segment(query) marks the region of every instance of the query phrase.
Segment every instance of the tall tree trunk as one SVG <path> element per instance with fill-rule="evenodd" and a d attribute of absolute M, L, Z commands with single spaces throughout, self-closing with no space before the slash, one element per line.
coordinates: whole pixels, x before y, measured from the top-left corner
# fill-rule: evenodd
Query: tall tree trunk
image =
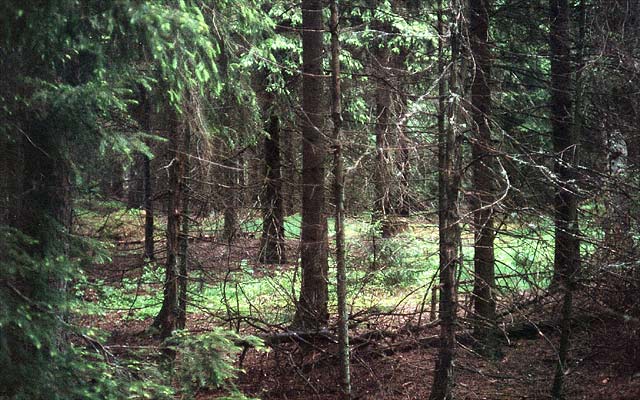
<path fill-rule="evenodd" d="M 402 119 L 397 123 L 397 136 L 398 140 L 397 161 L 397 166 L 399 174 L 399 190 L 396 208 L 397 214 L 401 216 L 409 216 L 411 212 L 410 183 L 410 147 L 411 141 L 407 134 L 407 118 L 403 117 L 407 110 L 407 91 L 405 90 L 402 78 L 399 79 L 398 84 L 401 94 L 400 106 L 401 111 L 398 115 L 403 115 Z M 405 62 L 408 50 L 401 50 L 400 54 L 394 58 L 395 68 L 399 70 L 405 70 Z"/>
<path fill-rule="evenodd" d="M 382 37 L 374 42 L 374 70 L 376 71 L 375 90 L 376 113 L 375 128 L 376 145 L 375 182 L 375 200 L 374 205 L 376 222 L 380 224 L 382 237 L 391 237 L 393 233 L 392 223 L 389 219 L 389 215 L 392 214 L 391 198 L 390 166 L 390 159 L 388 137 L 391 108 L 391 94 L 388 71 L 390 60 L 390 50 L 388 45 Z M 389 25 L 376 21 L 373 25 L 374 30 L 381 32 L 390 32 Z"/>
<path fill-rule="evenodd" d="M 348 329 L 348 314 L 346 294 L 347 290 L 346 264 L 345 260 L 344 207 L 344 171 L 342 153 L 342 137 L 341 133 L 342 119 L 340 70 L 339 13 L 337 0 L 332 0 L 330 4 L 331 16 L 330 22 L 331 38 L 332 101 L 331 110 L 333 125 L 334 155 L 334 184 L 333 191 L 335 206 L 335 227 L 337 283 L 338 317 L 338 328 L 341 386 L 343 399 L 347 400 L 351 398 L 350 360 Z"/>
<path fill-rule="evenodd" d="M 263 211 L 263 229 L 261 243 L 260 262 L 271 264 L 282 264 L 286 262 L 285 252 L 284 229 L 284 213 L 282 193 L 281 163 L 280 160 L 280 122 L 277 115 L 272 114 L 269 119 L 267 130 L 268 135 L 264 137 L 265 179 L 266 182 L 262 199 L 261 199 Z"/>
<path fill-rule="evenodd" d="M 449 81 L 449 89 L 452 95 L 448 106 L 447 115 L 449 123 L 445 130 L 444 117 L 444 99 L 445 93 L 443 81 L 439 85 L 439 97 L 440 115 L 438 119 L 439 135 L 438 144 L 439 180 L 439 258 L 440 300 L 439 305 L 440 327 L 440 345 L 436 365 L 430 400 L 443 400 L 452 398 L 453 374 L 453 363 L 456 343 L 455 334 L 457 304 L 455 283 L 457 267 L 459 263 L 460 231 L 458 208 L 458 199 L 460 187 L 460 150 L 462 134 L 457 120 L 459 103 L 458 96 L 460 92 L 457 77 L 457 64 L 459 60 L 459 40 L 460 6 L 456 0 L 452 0 L 450 21 L 451 63 Z M 444 67 L 442 37 L 443 37 L 442 4 L 439 0 L 438 24 L 440 41 L 438 53 L 439 57 L 439 69 L 441 80 Z"/>
<path fill-rule="evenodd" d="M 180 142 L 183 126 L 178 120 L 178 115 L 174 110 L 171 117 L 171 128 L 169 146 L 173 156 L 168 167 L 169 172 L 167 209 L 166 250 L 165 277 L 162 308 L 152 324 L 159 329 L 162 338 L 170 337 L 174 330 L 178 328 L 179 302 L 179 288 L 178 279 L 179 275 L 178 264 L 178 256 L 180 237 L 179 233 L 180 223 L 180 204 L 182 197 L 180 192 L 181 186 L 180 178 L 182 174 Z"/>
<path fill-rule="evenodd" d="M 177 328 L 184 329 L 186 325 L 187 317 L 188 284 L 189 230 L 190 225 L 189 214 L 190 210 L 189 206 L 190 196 L 189 182 L 190 174 L 190 166 L 191 130 L 190 124 L 186 125 L 184 133 L 184 151 L 180 153 L 182 170 L 183 172 L 179 178 L 181 188 L 180 190 L 182 207 L 181 214 L 180 251 L 179 255 L 178 300 L 179 306 L 177 322 Z"/>
<path fill-rule="evenodd" d="M 232 101 L 233 95 L 229 89 L 228 56 L 224 40 L 220 40 L 220 46 L 221 50 L 219 58 L 220 70 L 220 74 L 226 81 L 222 96 L 224 107 L 223 125 L 227 128 L 228 134 L 227 143 L 229 143 L 227 156 L 223 162 L 223 173 L 226 189 L 226 195 L 224 201 L 224 222 L 222 235 L 225 242 L 231 244 L 239 231 L 239 220 L 237 211 L 239 204 L 239 193 L 238 193 L 240 169 L 239 155 L 233 155 L 234 149 L 230 142 L 236 142 L 238 139 L 232 128 L 232 120 L 230 116 L 231 109 L 235 106 Z"/>
<path fill-rule="evenodd" d="M 572 298 L 575 276 L 580 266 L 580 254 L 578 232 L 577 198 L 573 182 L 575 178 L 574 168 L 577 157 L 577 147 L 576 134 L 572 128 L 572 109 L 571 90 L 572 70 L 571 66 L 569 20 L 570 16 L 568 0 L 550 0 L 550 33 L 549 37 L 551 61 L 551 117 L 553 146 L 556 160 L 553 168 L 558 180 L 554 204 L 555 216 L 554 284 L 559 285 L 564 293 L 561 333 L 557 367 L 552 388 L 552 397 L 558 399 L 563 398 L 563 384 L 570 344 L 570 322 L 572 311 Z"/>
<path fill-rule="evenodd" d="M 480 352 L 490 356 L 498 356 L 498 338 L 496 322 L 494 241 L 495 237 L 494 223 L 495 189 L 494 177 L 495 163 L 492 146 L 490 126 L 491 110 L 491 90 L 490 86 L 491 74 L 491 57 L 487 43 L 488 39 L 490 0 L 470 0 L 470 37 L 472 58 L 475 62 L 472 87 L 472 108 L 473 122 L 472 127 L 473 187 L 472 208 L 474 212 L 474 333 L 480 344 Z"/>
<path fill-rule="evenodd" d="M 11 174 L 4 189 L 12 190 L 0 193 L 0 206 L 4 206 L 6 200 L 13 215 L 0 216 L 0 224 L 7 224 L 29 236 L 34 242 L 26 242 L 16 237 L 16 243 L 9 239 L 7 247 L 0 245 L 0 264 L 8 259 L 17 262 L 18 269 L 12 271 L 3 265 L 2 270 L 9 273 L 0 277 L 0 283 L 11 291 L 3 293 L 2 315 L 5 322 L 7 314 L 6 307 L 25 307 L 18 314 L 30 313 L 27 327 L 13 321 L 2 325 L 2 364 L 16 367 L 13 372 L 4 367 L 0 397 L 13 398 L 14 393 L 21 393 L 25 385 L 50 377 L 50 369 L 44 367 L 56 349 L 63 349 L 67 342 L 60 323 L 66 317 L 53 299 L 63 299 L 67 281 L 62 279 L 63 271 L 44 267 L 44 259 L 65 256 L 68 252 L 68 230 L 71 226 L 71 206 L 69 166 L 63 154 L 64 144 L 60 142 L 60 136 L 52 133 L 48 125 L 44 121 L 31 122 L 21 127 L 20 135 L 13 136 L 16 141 L 11 144 L 15 151 L 11 164 L 0 163 L 0 167 L 7 166 L 3 173 Z M 13 243 L 17 244 L 37 263 L 30 267 L 30 261 L 25 261 L 25 265 L 21 265 L 20 251 L 15 251 Z M 43 341 L 37 343 L 24 334 L 35 329 L 43 330 L 35 335 Z M 53 304 L 54 308 L 40 307 L 42 303 Z M 12 132 L 8 131 L 0 133 L 11 138 Z M 23 117 L 22 121 L 30 121 Z M 0 151 L 12 150 L 4 148 Z"/>
<path fill-rule="evenodd" d="M 324 104 L 324 96 L 322 71 L 323 49 L 323 39 L 322 0 L 302 0 L 303 30 L 302 36 L 303 50 L 303 64 L 302 129 L 303 137 L 302 154 L 303 158 L 302 175 L 302 211 L 301 244 L 302 285 L 293 325 L 307 329 L 317 329 L 325 325 L 328 320 L 327 304 L 328 300 L 328 276 L 327 221 L 324 212 L 324 181 L 326 149 L 322 131 L 323 125 L 322 113 Z"/>
<path fill-rule="evenodd" d="M 148 260 L 155 260 L 154 239 L 154 220 L 153 197 L 153 193 L 151 169 L 151 159 L 145 154 L 140 154 L 142 165 L 142 204 L 145 214 L 145 222 L 144 229 L 145 233 L 144 240 L 144 258 Z M 152 118 L 153 109 L 150 94 L 145 91 L 143 95 L 143 103 L 141 120 L 142 127 L 146 132 L 150 134 L 152 130 Z"/>
<path fill-rule="evenodd" d="M 551 118 L 553 147 L 556 159 L 554 166 L 554 171 L 558 180 L 554 202 L 555 220 L 554 283 L 562 283 L 566 278 L 574 275 L 578 269 L 580 261 L 578 231 L 577 206 L 577 198 L 572 182 L 575 176 L 574 165 L 577 159 L 577 143 L 572 127 L 572 108 L 571 89 L 572 73 L 570 53 L 569 18 L 569 9 L 568 0 L 550 0 L 550 26 L 551 70 Z"/>

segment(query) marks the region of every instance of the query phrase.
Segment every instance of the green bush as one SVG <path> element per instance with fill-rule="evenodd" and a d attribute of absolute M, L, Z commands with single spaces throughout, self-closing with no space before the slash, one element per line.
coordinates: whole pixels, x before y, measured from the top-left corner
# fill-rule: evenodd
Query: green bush
<path fill-rule="evenodd" d="M 234 365 L 236 355 L 242 351 L 241 344 L 260 349 L 264 348 L 262 340 L 253 336 L 242 337 L 235 333 L 221 328 L 217 328 L 212 331 L 201 335 L 192 335 L 187 332 L 178 332 L 170 339 L 171 347 L 177 354 L 177 361 L 173 368 L 176 380 L 180 386 L 181 394 L 191 398 L 199 389 L 223 389 L 230 394 L 225 399 L 247 399 L 231 382 L 239 371 Z"/>

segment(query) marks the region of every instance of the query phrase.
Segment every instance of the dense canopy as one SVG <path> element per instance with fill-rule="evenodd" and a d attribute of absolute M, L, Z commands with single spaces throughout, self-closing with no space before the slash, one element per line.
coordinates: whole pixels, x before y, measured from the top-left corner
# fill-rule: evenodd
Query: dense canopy
<path fill-rule="evenodd" d="M 0 3 L 0 398 L 15 399 L 289 399 L 640 398 L 640 219 L 640 2 L 633 0 L 353 0 L 157 0 L 78 0 L 4 1 Z"/>

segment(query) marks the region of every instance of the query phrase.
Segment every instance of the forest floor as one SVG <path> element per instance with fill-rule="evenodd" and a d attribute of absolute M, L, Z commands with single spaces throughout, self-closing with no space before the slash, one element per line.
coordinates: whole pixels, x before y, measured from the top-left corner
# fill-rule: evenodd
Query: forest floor
<path fill-rule="evenodd" d="M 534 339 L 517 340 L 503 346 L 503 357 L 495 361 L 488 360 L 462 344 L 458 347 L 455 369 L 455 399 L 548 399 L 556 363 L 555 347 L 557 340 L 554 334 Z M 417 331 L 400 333 L 392 338 L 374 338 L 367 343 L 356 345 L 352 355 L 352 380 L 354 399 L 424 399 L 428 397 L 437 350 L 433 345 L 423 346 L 421 339 L 437 336 L 437 329 L 432 327 Z M 240 366 L 244 372 L 239 374 L 236 384 L 243 393 L 265 400 L 339 399 L 337 347 L 323 343 L 314 343 L 312 348 L 303 349 L 297 344 L 283 344 L 268 352 L 248 351 Z M 574 335 L 571 366 L 566 375 L 566 399 L 591 399 L 640 400 L 640 372 L 629 364 L 630 355 L 628 343 L 611 340 L 624 327 L 611 325 L 611 321 L 604 321 Z M 153 321 L 123 321 L 118 315 L 110 318 L 85 322 L 111 332 L 107 346 L 137 347 L 160 345 L 156 339 L 143 333 Z M 221 395 L 218 391 L 198 393 L 197 400 L 216 399 Z M 197 319 L 191 319 L 190 330 L 199 331 L 208 329 L 206 323 L 199 324 Z"/>
<path fill-rule="evenodd" d="M 438 328 L 428 322 L 428 311 L 418 323 L 414 309 L 398 307 L 389 312 L 372 307 L 356 314 L 351 335 L 358 339 L 352 345 L 352 382 L 354 399 L 426 399 L 429 393 L 437 350 L 434 339 Z M 158 271 L 144 272 L 138 254 L 139 242 L 126 237 L 115 237 L 116 251 L 111 259 L 86 271 L 88 281 L 101 284 L 101 289 L 83 291 L 84 302 L 95 303 L 102 311 L 83 315 L 78 322 L 82 325 L 106 332 L 106 346 L 117 356 L 127 356 L 127 350 L 157 346 L 161 343 L 148 330 L 160 304 L 162 260 L 158 260 Z M 576 314 L 591 316 L 574 327 L 570 366 L 566 374 L 566 399 L 640 400 L 640 333 L 637 322 L 628 323 L 591 308 L 588 294 L 577 295 Z M 557 328 L 523 339 L 504 341 L 501 359 L 491 360 L 479 355 L 462 341 L 457 350 L 455 368 L 455 399 L 547 399 L 556 366 Z M 284 341 L 267 352 L 250 349 L 237 361 L 241 371 L 235 383 L 243 393 L 265 400 L 339 399 L 337 347 L 331 340 L 318 340 L 305 343 Z M 198 270 L 193 286 L 218 285 L 232 273 L 243 270 L 242 280 L 251 275 L 257 280 L 296 270 L 292 265 L 282 267 L 246 265 L 246 260 L 255 260 L 259 240 L 247 235 L 232 245 L 216 243 L 205 236 L 193 241 L 191 253 Z M 191 304 L 187 329 L 194 332 L 205 332 L 215 326 L 236 327 L 228 308 L 220 307 L 212 312 L 202 304 Z M 555 320 L 559 313 L 558 302 L 552 302 L 527 315 L 528 322 Z M 264 327 L 272 327 L 272 333 L 282 332 L 285 326 L 276 322 L 262 324 L 260 331 L 243 322 L 240 329 L 243 334 L 265 334 Z M 216 390 L 197 394 L 199 400 L 215 399 L 221 395 Z M 101 298 L 117 291 L 122 298 L 119 302 L 103 303 Z M 209 301 L 226 293 L 217 291 L 207 297 L 194 297 L 193 303 Z M 264 302 L 265 293 L 248 293 L 247 301 Z M 293 240 L 288 243 L 289 254 L 295 254 L 297 244 Z M 269 286 L 284 285 L 284 280 L 269 280 Z M 237 313 L 241 309 L 236 285 Z M 286 308 L 275 302 L 273 309 Z M 286 319 L 286 313 L 275 319 Z"/>

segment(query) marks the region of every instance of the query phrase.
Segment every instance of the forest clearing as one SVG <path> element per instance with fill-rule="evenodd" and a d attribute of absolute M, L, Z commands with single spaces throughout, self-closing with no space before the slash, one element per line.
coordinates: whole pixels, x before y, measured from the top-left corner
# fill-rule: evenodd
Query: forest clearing
<path fill-rule="evenodd" d="M 220 399 L 235 400 L 478 399 L 640 399 L 640 2 L 635 0 L 357 0 L 156 0 L 53 0 L 33 2 L 0 1 L 0 400 Z"/>

